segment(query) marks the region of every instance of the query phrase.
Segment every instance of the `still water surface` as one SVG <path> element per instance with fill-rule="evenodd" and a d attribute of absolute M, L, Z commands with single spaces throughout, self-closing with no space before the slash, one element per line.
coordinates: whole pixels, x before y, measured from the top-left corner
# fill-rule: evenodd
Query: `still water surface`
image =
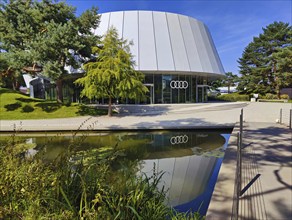
<path fill-rule="evenodd" d="M 152 176 L 154 167 L 156 172 L 164 172 L 161 180 L 158 186 L 159 190 L 163 188 L 167 189 L 168 204 L 181 212 L 194 211 L 198 211 L 205 216 L 219 171 L 230 134 L 228 130 L 219 131 L 175 130 L 176 131 L 111 132 L 106 132 L 82 134 L 75 138 L 76 150 L 85 150 L 103 147 L 116 147 L 124 150 L 127 160 L 133 161 L 138 160 L 138 175 L 146 174 L 148 176 Z M 22 137 L 30 149 L 27 154 L 32 155 L 42 152 L 44 160 L 52 160 L 58 157 L 59 154 L 67 150 L 66 148 L 72 143 L 73 134 L 49 134 L 28 134 Z M 10 137 L 1 136 L 0 142 L 4 141 Z"/>

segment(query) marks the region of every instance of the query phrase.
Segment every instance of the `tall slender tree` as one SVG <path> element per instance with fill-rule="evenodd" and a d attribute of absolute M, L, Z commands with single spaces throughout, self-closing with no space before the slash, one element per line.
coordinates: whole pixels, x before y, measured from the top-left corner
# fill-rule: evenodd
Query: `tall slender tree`
<path fill-rule="evenodd" d="M 22 72 L 23 68 L 27 66 L 35 66 L 36 63 L 43 68 L 43 73 L 55 81 L 57 85 L 57 97 L 58 101 L 62 102 L 62 84 L 63 76 L 67 74 L 64 67 L 68 65 L 76 66 L 81 65 L 73 58 L 75 54 L 83 58 L 91 56 L 91 48 L 97 41 L 97 37 L 91 31 L 92 28 L 96 28 L 99 23 L 98 9 L 94 7 L 84 12 L 78 18 L 75 14 L 75 8 L 70 6 L 65 3 L 51 0 L 5 0 L 0 5 L 0 50 L 5 52 L 3 56 L 7 60 L 9 70 L 15 74 Z"/>
<path fill-rule="evenodd" d="M 116 98 L 131 98 L 129 99 L 143 98 L 148 90 L 146 86 L 143 85 L 142 81 L 145 76 L 141 73 L 134 70 L 134 62 L 131 55 L 128 41 L 119 38 L 116 28 L 111 27 L 101 42 L 100 47 L 94 47 L 93 50 L 96 55 L 96 61 L 90 62 L 83 66 L 86 72 L 84 77 L 78 79 L 74 82 L 84 87 L 82 91 L 81 95 L 90 98 L 108 98 L 108 116 L 112 116 L 112 101 Z"/>
<path fill-rule="evenodd" d="M 246 47 L 240 59 L 239 59 L 241 79 L 238 87 L 239 91 L 250 94 L 251 93 L 258 93 L 263 94 L 268 93 L 275 93 L 279 94 L 279 92 L 282 87 L 287 85 L 288 80 L 284 79 L 290 75 L 285 73 L 280 69 L 278 69 L 279 63 L 288 61 L 281 56 L 274 55 L 285 48 L 290 48 L 292 45 L 292 27 L 287 23 L 279 22 L 275 22 L 262 29 L 263 33 L 258 36 L 260 37 L 254 37 L 253 41 Z M 291 60 L 292 56 L 287 58 Z M 279 65 L 283 67 L 283 64 Z M 291 74 L 291 68 L 289 71 Z"/>
<path fill-rule="evenodd" d="M 227 72 L 226 71 L 225 76 L 222 81 L 222 85 L 227 87 L 228 89 L 228 93 L 230 93 L 230 88 L 231 86 L 235 86 L 239 79 L 237 75 L 236 75 L 231 72 Z"/>

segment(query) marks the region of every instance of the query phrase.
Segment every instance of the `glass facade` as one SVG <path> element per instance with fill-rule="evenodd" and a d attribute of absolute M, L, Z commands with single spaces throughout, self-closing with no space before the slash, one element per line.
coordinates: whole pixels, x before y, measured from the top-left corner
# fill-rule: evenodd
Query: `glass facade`
<path fill-rule="evenodd" d="M 184 103 L 207 102 L 207 78 L 205 77 L 177 74 L 145 74 L 145 80 L 144 84 L 148 87 L 149 91 L 147 99 L 147 104 L 161 104 L 180 103 Z"/>
<path fill-rule="evenodd" d="M 128 104 L 165 104 L 188 103 L 207 102 L 207 94 L 208 88 L 207 81 L 207 77 L 191 75 L 175 74 L 150 74 L 145 74 L 144 85 L 148 88 L 148 92 L 145 100 L 119 99 L 113 100 L 113 103 Z M 63 91 L 64 101 L 69 102 L 107 104 L 107 98 L 95 99 L 89 100 L 85 98 L 81 98 L 80 95 L 82 88 L 77 86 L 73 83 L 76 78 L 72 79 L 68 79 L 63 82 Z M 46 89 L 46 99 L 54 99 L 56 95 L 54 86 Z"/>

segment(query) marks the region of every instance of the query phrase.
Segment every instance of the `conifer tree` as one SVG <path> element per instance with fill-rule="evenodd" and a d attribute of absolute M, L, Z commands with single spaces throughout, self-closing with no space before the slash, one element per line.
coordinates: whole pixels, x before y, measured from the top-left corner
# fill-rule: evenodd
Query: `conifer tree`
<path fill-rule="evenodd" d="M 276 64 L 275 70 L 274 75 L 275 73 L 275 79 L 274 83 L 275 91 L 279 99 L 280 97 L 280 92 L 282 88 L 287 87 L 292 88 L 292 46 L 289 47 L 281 48 L 277 50 L 278 51 L 274 53 L 273 52 L 272 57 Z"/>
<path fill-rule="evenodd" d="M 262 29 L 263 33 L 258 36 L 260 37 L 254 37 L 253 41 L 246 47 L 239 61 L 241 78 L 237 89 L 241 92 L 249 94 L 254 93 L 264 94 L 269 93 L 276 93 L 279 95 L 280 89 L 288 85 L 291 78 L 292 69 L 287 69 L 287 62 L 292 59 L 290 51 L 292 46 L 292 27 L 287 23 L 279 22 L 275 22 Z M 288 57 L 281 55 L 281 53 L 285 53 Z"/>
<path fill-rule="evenodd" d="M 116 28 L 111 27 L 101 42 L 100 47 L 94 47 L 93 50 L 97 56 L 96 61 L 90 62 L 84 65 L 84 68 L 86 72 L 84 77 L 78 79 L 74 82 L 84 87 L 82 91 L 81 95 L 90 98 L 88 99 L 97 98 L 108 98 L 108 116 L 112 116 L 112 101 L 116 98 L 131 98 L 129 99 L 143 98 L 148 89 L 143 85 L 142 81 L 144 77 L 142 73 L 135 71 L 132 56 L 129 47 L 129 43 L 125 40 L 119 38 Z"/>
<path fill-rule="evenodd" d="M 239 80 L 237 75 L 236 75 L 231 72 L 227 72 L 226 71 L 225 76 L 222 81 L 222 85 L 227 87 L 228 89 L 228 93 L 230 93 L 230 88 L 231 86 L 235 86 L 238 81 Z"/>

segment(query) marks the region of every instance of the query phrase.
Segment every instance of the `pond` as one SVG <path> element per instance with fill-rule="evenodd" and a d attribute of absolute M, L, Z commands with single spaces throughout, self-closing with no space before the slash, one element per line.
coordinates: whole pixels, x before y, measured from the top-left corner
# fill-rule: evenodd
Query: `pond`
<path fill-rule="evenodd" d="M 165 188 L 168 200 L 166 202 L 180 212 L 195 211 L 199 211 L 201 215 L 205 215 L 210 201 L 224 155 L 224 150 L 226 149 L 231 131 L 229 130 L 212 131 L 184 130 L 171 130 L 169 131 L 142 131 L 136 132 L 132 131 L 114 132 L 82 133 L 75 134 L 63 133 L 48 133 L 44 134 L 36 133 L 20 133 L 16 137 L 23 140 L 29 149 L 26 154 L 31 156 L 37 154 L 42 154 L 43 159 L 51 161 L 55 159 L 73 143 L 75 151 L 81 151 L 105 147 L 115 147 L 125 153 L 126 160 L 131 161 L 138 161 L 136 167 L 138 171 L 136 175 L 143 175 L 152 176 L 154 172 L 163 173 L 161 180 L 158 186 L 159 189 Z M 6 134 L 2 134 L 0 138 L 0 143 L 10 138 Z M 71 139 L 75 139 L 74 143 Z"/>

